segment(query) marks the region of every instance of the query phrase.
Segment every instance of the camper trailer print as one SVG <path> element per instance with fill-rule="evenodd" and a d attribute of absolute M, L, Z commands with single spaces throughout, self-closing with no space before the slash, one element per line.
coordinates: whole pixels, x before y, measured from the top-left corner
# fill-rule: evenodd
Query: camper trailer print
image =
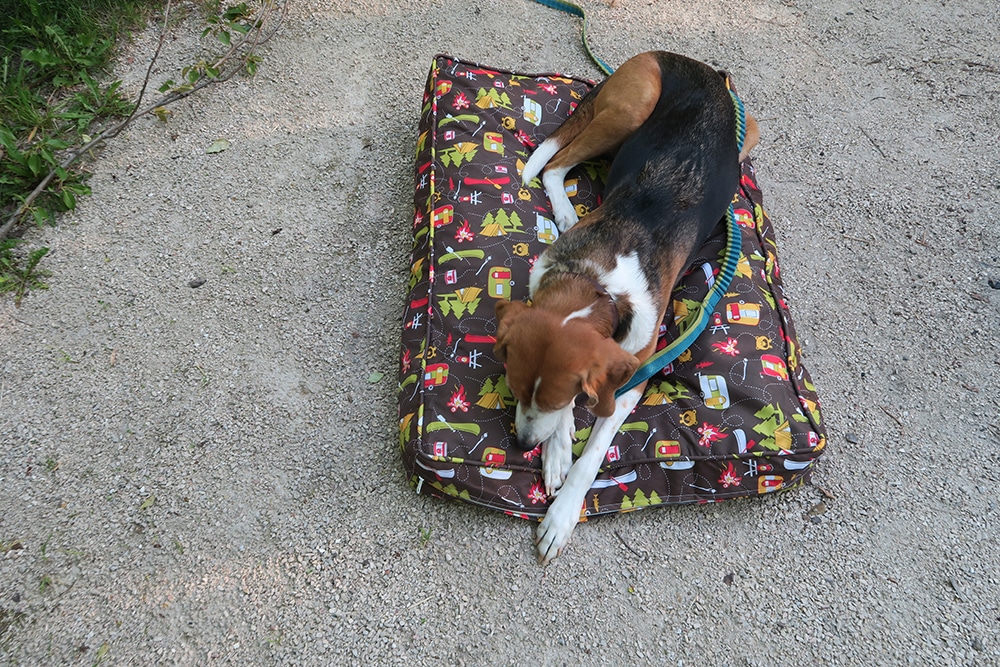
<path fill-rule="evenodd" d="M 730 406 L 730 397 L 726 381 L 724 377 L 719 375 L 700 375 L 699 380 L 702 398 L 706 407 L 716 410 L 724 410 Z"/>
<path fill-rule="evenodd" d="M 537 239 L 542 243 L 548 245 L 552 244 L 558 237 L 559 233 L 554 221 L 541 215 L 536 212 L 536 221 Z"/>
<path fill-rule="evenodd" d="M 511 300 L 512 277 L 511 269 L 504 267 L 494 267 L 490 269 L 488 285 L 488 295 L 496 299 L 500 299 Z"/>
<path fill-rule="evenodd" d="M 734 324 L 739 324 L 747 326 L 756 326 L 760 323 L 761 309 L 760 304 L 748 304 L 741 301 L 737 303 L 730 303 L 726 311 L 727 322 Z"/>

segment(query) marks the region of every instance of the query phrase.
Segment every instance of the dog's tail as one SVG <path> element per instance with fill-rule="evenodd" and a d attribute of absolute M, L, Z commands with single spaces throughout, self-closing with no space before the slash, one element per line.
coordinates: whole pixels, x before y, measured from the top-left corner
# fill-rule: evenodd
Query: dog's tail
<path fill-rule="evenodd" d="M 540 174 L 546 165 L 559 150 L 570 143 L 585 129 L 592 119 L 594 114 L 594 101 L 605 82 L 601 82 L 596 86 L 585 96 L 572 114 L 535 149 L 522 171 L 522 183 L 524 187 Z"/>

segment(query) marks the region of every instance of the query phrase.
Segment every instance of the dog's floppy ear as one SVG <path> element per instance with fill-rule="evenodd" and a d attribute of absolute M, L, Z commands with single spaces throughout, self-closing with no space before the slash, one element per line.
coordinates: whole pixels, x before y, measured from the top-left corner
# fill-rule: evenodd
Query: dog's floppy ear
<path fill-rule="evenodd" d="M 610 417 L 615 411 L 615 392 L 634 374 L 640 363 L 635 356 L 624 351 L 613 341 L 608 340 L 604 350 L 582 381 L 582 390 L 589 396 L 585 406 L 599 417 Z"/>
<path fill-rule="evenodd" d="M 506 362 L 506 352 L 511 325 L 520 313 L 528 306 L 521 301 L 514 301 L 498 300 L 495 306 L 495 309 L 498 321 L 498 325 L 495 345 L 494 350 L 497 359 L 502 362 Z"/>

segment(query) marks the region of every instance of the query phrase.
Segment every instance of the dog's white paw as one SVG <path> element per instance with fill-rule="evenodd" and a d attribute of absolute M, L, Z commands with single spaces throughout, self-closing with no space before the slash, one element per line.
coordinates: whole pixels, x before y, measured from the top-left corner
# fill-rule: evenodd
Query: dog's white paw
<path fill-rule="evenodd" d="M 555 223 L 560 232 L 566 232 L 575 225 L 579 218 L 575 209 L 567 197 L 562 201 L 558 201 L 554 198 L 550 198 L 553 206 L 553 215 Z"/>
<path fill-rule="evenodd" d="M 579 519 L 581 506 L 570 497 L 558 497 L 549 507 L 543 520 L 539 525 L 536 537 L 536 545 L 539 562 L 543 565 L 547 565 L 553 558 L 557 557 L 568 542 Z"/>
<path fill-rule="evenodd" d="M 550 169 L 542 175 L 543 184 L 552 207 L 554 220 L 560 232 L 564 232 L 571 228 L 578 220 L 578 215 L 566 192 L 565 185 L 565 177 L 568 169 Z"/>
<path fill-rule="evenodd" d="M 543 480 L 545 485 L 546 493 L 549 497 L 554 497 L 558 492 L 566 478 L 572 465 L 572 437 L 560 429 L 543 444 L 542 455 Z"/>
<path fill-rule="evenodd" d="M 531 181 L 538 177 L 539 174 L 544 166 L 546 158 L 537 151 L 529 159 L 522 171 L 521 175 L 522 181 L 522 187 L 529 188 Z"/>

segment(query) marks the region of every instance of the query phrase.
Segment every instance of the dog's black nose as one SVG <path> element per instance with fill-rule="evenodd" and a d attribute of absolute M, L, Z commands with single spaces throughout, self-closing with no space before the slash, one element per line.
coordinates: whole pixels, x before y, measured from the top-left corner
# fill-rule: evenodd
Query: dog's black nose
<path fill-rule="evenodd" d="M 515 443 L 518 449 L 525 451 L 529 451 L 534 449 L 541 443 L 526 440 L 522 439 L 519 435 L 515 439 Z"/>

